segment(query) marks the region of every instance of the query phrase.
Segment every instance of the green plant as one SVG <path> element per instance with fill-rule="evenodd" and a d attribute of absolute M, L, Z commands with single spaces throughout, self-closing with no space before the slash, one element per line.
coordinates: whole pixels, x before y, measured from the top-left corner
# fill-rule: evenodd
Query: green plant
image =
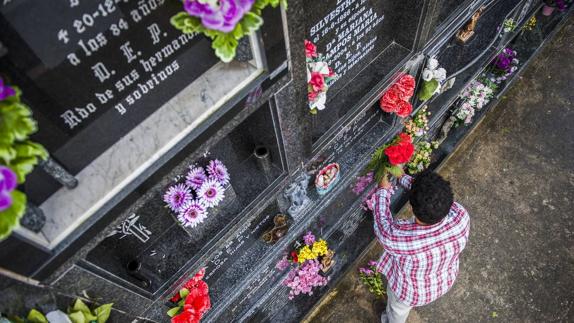
<path fill-rule="evenodd" d="M 382 274 L 377 269 L 377 262 L 370 260 L 367 267 L 359 268 L 359 276 L 360 280 L 368 289 L 371 293 L 375 295 L 375 297 L 380 298 L 387 294 L 383 283 Z"/>
<path fill-rule="evenodd" d="M 256 0 L 249 12 L 245 13 L 241 20 L 237 23 L 232 31 L 228 32 L 207 28 L 198 17 L 192 16 L 186 11 L 179 12 L 170 19 L 171 24 L 176 28 L 184 33 L 201 33 L 208 37 L 212 40 L 212 47 L 215 51 L 215 54 L 224 62 L 229 62 L 235 57 L 238 40 L 247 35 L 259 29 L 263 22 L 261 15 L 262 10 L 270 5 L 275 8 L 281 4 L 285 7 L 287 6 L 287 0 Z"/>
<path fill-rule="evenodd" d="M 106 323 L 109 318 L 113 304 L 111 303 L 102 305 L 92 310 L 80 299 L 76 299 L 72 307 L 68 308 L 67 315 L 72 323 Z M 49 323 L 49 322 L 45 315 L 36 309 L 31 309 L 25 319 L 18 317 L 9 317 L 10 321 L 14 323 Z"/>

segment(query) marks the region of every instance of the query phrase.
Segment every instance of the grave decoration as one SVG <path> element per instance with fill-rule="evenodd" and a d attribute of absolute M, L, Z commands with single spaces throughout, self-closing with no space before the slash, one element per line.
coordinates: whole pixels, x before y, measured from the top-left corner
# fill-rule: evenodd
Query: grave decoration
<path fill-rule="evenodd" d="M 37 131 L 37 123 L 32 117 L 30 108 L 21 102 L 21 92 L 19 88 L 7 85 L 4 80 L 0 77 L 0 240 L 8 236 L 19 224 L 19 220 L 25 212 L 27 199 L 25 194 L 16 189 L 18 184 L 23 184 L 27 175 L 32 171 L 39 161 L 48 158 L 48 152 L 39 144 L 29 140 L 29 136 Z"/>
<path fill-rule="evenodd" d="M 393 113 L 402 118 L 409 116 L 413 108 L 410 102 L 409 102 L 414 93 L 415 83 L 414 77 L 408 74 L 404 74 L 384 93 L 380 100 L 380 107 L 384 112 Z"/>
<path fill-rule="evenodd" d="M 169 187 L 163 197 L 163 199 L 169 209 L 177 215 L 177 219 L 183 227 L 195 227 L 206 219 L 208 215 L 208 209 L 213 208 L 218 206 L 224 198 L 225 185 L 229 184 L 230 176 L 226 167 L 220 160 L 210 160 L 206 168 L 196 165 L 191 165 L 183 183 L 177 183 Z"/>
<path fill-rule="evenodd" d="M 334 251 L 330 250 L 326 241 L 322 239 L 317 240 L 315 235 L 310 230 L 303 236 L 301 241 L 296 241 L 293 249 L 276 264 L 276 269 L 282 271 L 290 267 L 288 275 L 281 283 L 290 288 L 288 299 L 292 300 L 296 296 L 300 294 L 312 295 L 315 287 L 325 286 L 330 279 L 324 275 L 331 269 L 335 262 L 333 258 L 335 254 Z"/>
<path fill-rule="evenodd" d="M 415 149 L 411 136 L 404 132 L 398 135 L 390 142 L 378 148 L 373 154 L 369 163 L 366 168 L 367 172 L 373 171 L 375 183 L 378 183 L 389 174 L 399 178 L 403 173 L 402 166 L 410 161 Z"/>
<path fill-rule="evenodd" d="M 287 232 L 289 228 L 288 217 L 283 214 L 277 214 L 273 220 L 273 227 L 267 231 L 262 235 L 262 240 L 269 244 L 275 244 L 279 240 L 284 237 Z"/>
<path fill-rule="evenodd" d="M 428 142 L 430 141 L 423 140 L 415 143 L 415 151 L 412 158 L 406 165 L 406 170 L 409 174 L 413 175 L 418 173 L 424 170 L 430 166 L 431 162 L 432 151 L 438 147 L 438 143 L 434 141 Z"/>
<path fill-rule="evenodd" d="M 504 20 L 502 28 L 504 33 L 508 33 L 513 31 L 516 29 L 517 25 L 513 18 L 508 18 Z"/>
<path fill-rule="evenodd" d="M 305 50 L 307 69 L 307 75 L 308 97 L 310 112 L 312 114 L 316 114 L 319 110 L 323 110 L 325 107 L 327 97 L 326 96 L 329 86 L 336 80 L 337 76 L 331 67 L 330 68 L 322 54 L 318 54 L 316 46 L 311 42 L 305 39 Z"/>
<path fill-rule="evenodd" d="M 522 30 L 525 31 L 531 31 L 535 28 L 537 23 L 537 19 L 535 15 L 534 15 L 523 25 Z"/>
<path fill-rule="evenodd" d="M 317 191 L 319 195 L 324 195 L 330 191 L 331 191 L 340 178 L 339 174 L 340 168 L 339 164 L 335 163 L 331 163 L 326 166 L 319 171 L 315 178 L 315 184 Z"/>
<path fill-rule="evenodd" d="M 69 307 L 66 314 L 60 310 L 53 310 L 45 315 L 41 312 L 35 309 L 31 309 L 25 319 L 17 316 L 12 317 L 8 317 L 9 322 L 36 323 L 60 322 L 65 323 L 92 322 L 103 323 L 107 322 L 111 314 L 113 304 L 111 303 L 102 305 L 92 310 L 80 299 L 76 299 L 71 307 Z"/>
<path fill-rule="evenodd" d="M 274 8 L 280 5 L 287 6 L 287 0 L 248 0 L 244 1 L 230 0 L 183 0 L 184 11 L 180 12 L 172 17 L 170 21 L 174 27 L 186 34 L 201 33 L 208 37 L 212 40 L 212 47 L 215 51 L 215 54 L 224 62 L 229 63 L 235 56 L 239 40 L 245 36 L 249 35 L 258 30 L 263 23 L 262 14 L 262 10 L 270 5 Z"/>
<path fill-rule="evenodd" d="M 486 71 L 486 75 L 492 83 L 493 82 L 499 84 L 506 80 L 509 77 L 518 69 L 519 61 L 517 58 L 517 52 L 511 48 L 507 47 L 500 53 L 499 53 Z"/>
<path fill-rule="evenodd" d="M 423 84 L 418 94 L 418 100 L 423 101 L 429 100 L 434 94 L 441 92 L 442 83 L 446 80 L 446 75 L 447 73 L 445 69 L 441 67 L 439 67 L 439 63 L 437 59 L 432 57 L 427 60 L 427 64 L 422 73 Z"/>
<path fill-rule="evenodd" d="M 170 300 L 170 302 L 177 305 L 169 310 L 167 313 L 171 318 L 171 323 L 198 323 L 206 312 L 211 308 L 211 303 L 209 295 L 209 288 L 207 284 L 203 279 L 205 275 L 205 268 L 203 268 L 193 276 L 189 281 L 185 283 L 183 288 L 178 291 Z"/>
<path fill-rule="evenodd" d="M 466 125 L 471 123 L 473 117 L 476 111 L 481 109 L 488 104 L 488 103 L 494 95 L 494 92 L 497 88 L 496 84 L 488 81 L 486 85 L 484 80 L 473 80 L 463 91 L 460 97 L 460 104 L 456 109 L 453 115 L 456 120 L 454 125 L 458 126 L 463 123 Z"/>
<path fill-rule="evenodd" d="M 473 14 L 471 18 L 463 28 L 457 32 L 456 37 L 458 41 L 462 44 L 466 44 L 471 38 L 475 33 L 475 29 L 479 19 L 486 8 L 485 6 L 482 6 Z"/>
<path fill-rule="evenodd" d="M 427 132 L 429 130 L 428 123 L 431 113 L 427 110 L 427 106 L 423 106 L 413 117 L 409 119 L 404 122 L 404 132 L 411 136 L 412 138 L 423 137 Z"/>
<path fill-rule="evenodd" d="M 359 268 L 359 276 L 360 280 L 376 298 L 381 298 L 386 295 L 386 291 L 383 283 L 382 274 L 377 268 L 377 262 L 373 260 L 370 260 L 367 266 Z"/>
<path fill-rule="evenodd" d="M 542 9 L 542 13 L 544 16 L 548 16 L 552 15 L 552 14 L 557 7 L 560 12 L 562 12 L 566 10 L 566 4 L 564 0 L 544 0 L 544 5 Z"/>

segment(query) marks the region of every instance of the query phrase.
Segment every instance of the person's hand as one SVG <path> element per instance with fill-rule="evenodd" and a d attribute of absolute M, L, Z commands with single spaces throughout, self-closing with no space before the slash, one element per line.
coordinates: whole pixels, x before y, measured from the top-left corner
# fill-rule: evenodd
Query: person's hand
<path fill-rule="evenodd" d="M 388 178 L 388 174 L 385 174 L 382 178 L 378 185 L 380 187 L 378 188 L 390 189 L 391 187 L 391 183 L 390 183 Z"/>

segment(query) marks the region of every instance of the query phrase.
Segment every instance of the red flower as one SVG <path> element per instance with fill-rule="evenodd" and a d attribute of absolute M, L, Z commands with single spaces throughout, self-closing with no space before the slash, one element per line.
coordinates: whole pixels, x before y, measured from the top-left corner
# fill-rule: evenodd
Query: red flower
<path fill-rule="evenodd" d="M 329 73 L 327 76 L 328 77 L 332 77 L 336 76 L 335 72 L 334 71 L 331 67 L 328 67 Z"/>
<path fill-rule="evenodd" d="M 298 262 L 298 256 L 296 251 L 292 251 L 291 253 L 291 257 L 293 262 L 296 263 Z"/>
<path fill-rule="evenodd" d="M 412 142 L 412 138 L 408 134 L 404 133 L 400 133 L 399 136 L 400 139 L 399 142 L 410 142 L 408 143 Z"/>
<path fill-rule="evenodd" d="M 383 111 L 390 113 L 397 112 L 398 110 L 398 104 L 401 100 L 401 99 L 398 92 L 396 92 L 391 86 L 391 89 L 387 90 L 380 100 L 380 106 Z"/>
<path fill-rule="evenodd" d="M 314 102 L 317 97 L 319 92 L 314 91 L 310 91 L 309 93 L 308 91 L 308 101 L 310 102 Z"/>
<path fill-rule="evenodd" d="M 180 301 L 181 299 L 181 297 L 179 293 L 176 293 L 170 300 L 171 302 L 176 303 Z"/>
<path fill-rule="evenodd" d="M 317 48 L 316 47 L 311 41 L 306 40 L 304 41 L 305 45 L 305 49 L 306 57 L 308 58 L 317 57 L 317 51 L 316 53 Z"/>
<path fill-rule="evenodd" d="M 401 89 L 402 91 L 404 96 L 407 97 L 407 101 L 411 97 L 413 96 L 414 92 L 415 85 L 415 81 L 414 77 L 408 74 L 404 74 L 396 83 Z"/>
<path fill-rule="evenodd" d="M 313 91 L 321 91 L 325 85 L 324 78 L 324 77 L 321 73 L 317 72 L 312 72 L 311 74 L 311 78 L 309 82 L 313 89 Z"/>
<path fill-rule="evenodd" d="M 412 110 L 413 109 L 411 104 L 407 101 L 400 101 L 397 105 L 398 109 L 397 109 L 396 113 L 399 117 L 403 118 L 407 117 L 411 114 Z"/>
<path fill-rule="evenodd" d="M 414 146 L 411 142 L 407 141 L 400 141 L 398 144 L 387 147 L 384 151 L 385 154 L 388 158 L 391 165 L 403 164 L 409 161 L 412 156 L 414 152 Z"/>
<path fill-rule="evenodd" d="M 187 311 L 185 310 L 179 314 L 171 318 L 171 323 L 199 323 L 201 318 L 199 314 L 192 311 Z"/>

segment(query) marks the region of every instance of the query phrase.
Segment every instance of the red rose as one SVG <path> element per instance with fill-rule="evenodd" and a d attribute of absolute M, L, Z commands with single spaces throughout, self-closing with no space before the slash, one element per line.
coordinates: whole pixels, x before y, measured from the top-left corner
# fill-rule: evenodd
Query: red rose
<path fill-rule="evenodd" d="M 407 96 L 412 97 L 412 96 L 414 92 L 415 85 L 415 81 L 414 77 L 408 74 L 404 74 L 397 82 L 397 83 L 403 90 Z"/>
<path fill-rule="evenodd" d="M 412 142 L 412 138 L 408 134 L 404 133 L 400 133 L 399 136 L 400 139 L 399 142 Z"/>
<path fill-rule="evenodd" d="M 312 87 L 314 91 L 321 91 L 325 85 L 324 78 L 324 77 L 321 73 L 317 72 L 312 72 L 311 74 L 311 78 L 309 82 L 309 83 Z"/>
<path fill-rule="evenodd" d="M 328 77 L 332 77 L 336 76 L 335 72 L 334 71 L 331 67 L 328 67 L 329 73 L 327 76 Z"/>
<path fill-rule="evenodd" d="M 296 263 L 298 262 L 298 256 L 296 251 L 292 251 L 291 253 L 291 257 L 293 262 Z"/>
<path fill-rule="evenodd" d="M 171 323 L 199 323 L 201 318 L 198 313 L 194 313 L 193 311 L 183 311 L 183 312 L 171 318 Z"/>
<path fill-rule="evenodd" d="M 413 109 L 411 104 L 407 101 L 399 101 L 397 105 L 398 109 L 397 109 L 396 113 L 399 117 L 403 118 L 407 117 L 411 114 L 412 110 Z"/>
<path fill-rule="evenodd" d="M 309 92 L 308 93 L 308 101 L 310 102 L 314 102 L 317 97 L 319 92 L 311 91 Z"/>
<path fill-rule="evenodd" d="M 179 292 L 175 294 L 170 300 L 171 302 L 176 303 L 180 301 L 181 300 L 181 296 L 180 296 Z"/>
<path fill-rule="evenodd" d="M 410 142 L 402 141 L 397 144 L 392 146 L 387 147 L 384 151 L 385 154 L 388 158 L 391 165 L 403 164 L 409 161 L 411 157 L 414 152 L 414 145 Z"/>
<path fill-rule="evenodd" d="M 404 90 L 397 84 L 393 84 L 395 85 L 392 85 L 389 91 L 391 91 L 397 94 L 400 100 L 407 101 L 410 99 L 410 98 Z"/>
<path fill-rule="evenodd" d="M 317 49 L 315 45 L 311 42 L 307 40 L 304 41 L 305 45 L 305 49 L 306 57 L 308 58 L 317 57 L 316 49 Z"/>
<path fill-rule="evenodd" d="M 391 86 L 391 89 L 387 90 L 380 100 L 380 106 L 383 111 L 390 113 L 397 112 L 398 108 L 397 104 L 401 101 L 401 99 L 398 92 L 396 92 Z"/>

